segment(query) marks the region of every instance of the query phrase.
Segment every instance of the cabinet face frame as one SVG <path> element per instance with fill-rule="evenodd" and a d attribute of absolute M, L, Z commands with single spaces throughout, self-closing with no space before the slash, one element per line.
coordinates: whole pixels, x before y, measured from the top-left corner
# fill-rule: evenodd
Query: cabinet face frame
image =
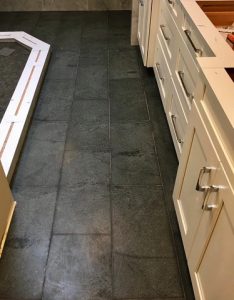
<path fill-rule="evenodd" d="M 139 1 L 138 26 L 138 31 L 137 35 L 139 43 L 140 50 L 142 55 L 144 65 L 148 64 L 147 63 L 148 53 L 149 42 L 150 30 L 151 17 L 152 11 L 152 0 L 147 0 L 149 1 L 141 0 L 143 1 Z"/>
<path fill-rule="evenodd" d="M 48 62 L 50 51 L 50 45 L 39 40 L 31 36 L 24 32 L 0 32 L 0 42 L 16 42 L 27 48 L 31 51 L 26 64 L 12 96 L 9 100 L 9 104 L 6 110 L 0 125 L 0 158 L 5 174 L 10 182 L 23 142 L 29 123 L 32 112 L 35 105 L 36 99 L 39 92 L 39 88 Z"/>

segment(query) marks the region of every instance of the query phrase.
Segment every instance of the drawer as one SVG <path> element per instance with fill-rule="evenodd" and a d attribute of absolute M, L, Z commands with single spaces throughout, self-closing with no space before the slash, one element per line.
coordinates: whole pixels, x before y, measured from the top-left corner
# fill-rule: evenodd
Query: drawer
<path fill-rule="evenodd" d="M 172 70 L 175 66 L 178 53 L 178 40 L 182 38 L 181 37 L 179 33 L 175 23 L 168 9 L 167 5 L 162 5 L 160 9 L 159 28 L 158 34 L 168 63 Z"/>
<path fill-rule="evenodd" d="M 182 8 L 181 1 L 179 0 L 164 0 L 160 2 L 162 2 L 162 6 L 167 6 L 172 16 L 175 21 L 175 22 L 178 26 L 182 26 L 182 25 L 184 21 L 184 13 Z"/>
<path fill-rule="evenodd" d="M 185 114 L 178 94 L 174 83 L 172 79 L 171 82 L 171 87 L 172 93 L 168 101 L 168 106 L 167 117 L 170 129 L 178 159 L 179 159 L 181 154 L 185 136 L 186 131 L 188 122 Z"/>
<path fill-rule="evenodd" d="M 194 24 L 191 19 L 189 15 L 185 14 L 184 23 L 181 29 L 182 34 L 183 38 L 193 57 L 196 60 L 197 57 L 213 57 L 214 55 L 213 51 L 212 51 L 203 37 L 196 26 Z"/>
<path fill-rule="evenodd" d="M 200 79 L 199 74 L 199 70 L 183 40 L 180 40 L 179 43 L 178 57 L 177 59 L 176 66 L 172 73 L 174 82 L 177 88 L 178 93 L 181 100 L 182 106 L 187 118 L 188 118 L 189 112 L 191 108 L 192 103 L 196 94 L 198 94 L 197 89 L 198 85 L 200 87 L 199 83 Z"/>
<path fill-rule="evenodd" d="M 165 111 L 167 110 L 167 104 L 168 98 L 171 92 L 170 85 L 171 78 L 171 74 L 167 63 L 159 37 L 157 37 L 155 55 L 154 71 L 158 85 L 161 97 Z"/>

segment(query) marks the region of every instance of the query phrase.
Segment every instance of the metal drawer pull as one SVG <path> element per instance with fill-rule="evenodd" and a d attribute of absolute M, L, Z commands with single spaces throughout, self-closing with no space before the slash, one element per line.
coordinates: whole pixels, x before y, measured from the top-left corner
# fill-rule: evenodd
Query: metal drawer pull
<path fill-rule="evenodd" d="M 143 6 L 144 6 L 144 0 L 138 0 L 140 5 Z"/>
<path fill-rule="evenodd" d="M 184 72 L 182 71 L 178 71 L 178 74 L 184 90 L 186 95 L 189 99 L 192 103 L 193 97 L 193 96 L 188 90 L 184 81 Z"/>
<path fill-rule="evenodd" d="M 179 135 L 176 125 L 176 122 L 177 116 L 173 114 L 171 116 L 172 122 L 176 136 L 176 138 L 178 142 L 178 143 L 182 144 L 183 143 L 183 139 L 180 138 Z"/>
<path fill-rule="evenodd" d="M 170 37 L 168 36 L 167 35 L 165 31 L 166 26 L 164 25 L 160 25 L 161 30 L 164 38 L 166 41 L 170 41 Z"/>
<path fill-rule="evenodd" d="M 157 70 L 160 80 L 162 80 L 163 82 L 164 78 L 162 75 L 160 65 L 161 64 L 157 63 L 156 64 L 156 65 Z"/>
<path fill-rule="evenodd" d="M 191 31 L 187 29 L 185 30 L 184 31 L 191 45 L 196 53 L 200 56 L 202 56 L 202 50 L 196 47 L 191 37 Z"/>
<path fill-rule="evenodd" d="M 202 206 L 202 209 L 205 211 L 212 211 L 214 209 L 218 208 L 218 205 L 214 203 L 208 204 L 209 197 L 211 192 L 215 192 L 216 193 L 222 188 L 221 186 L 211 185 L 210 187 L 209 185 L 209 190 L 208 190 Z"/>
<path fill-rule="evenodd" d="M 196 186 L 196 191 L 203 192 L 207 191 L 211 188 L 210 187 L 209 185 L 201 185 L 201 181 L 205 173 L 206 174 L 210 174 L 212 170 L 216 170 L 215 169 L 214 167 L 203 167 L 202 169 L 201 167 L 199 174 Z"/>

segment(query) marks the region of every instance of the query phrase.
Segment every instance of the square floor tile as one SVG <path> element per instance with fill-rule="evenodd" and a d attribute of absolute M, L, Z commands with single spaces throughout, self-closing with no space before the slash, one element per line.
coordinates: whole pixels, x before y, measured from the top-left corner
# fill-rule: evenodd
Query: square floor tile
<path fill-rule="evenodd" d="M 55 233 L 68 233 L 91 234 L 98 234 L 96 233 L 109 234 L 110 232 L 110 204 L 109 187 L 106 185 L 81 185 L 71 188 L 70 186 L 69 188 L 63 187 L 60 191 L 56 211 L 54 230 Z"/>
<path fill-rule="evenodd" d="M 161 298 L 170 297 L 182 297 L 182 292 L 180 284 L 180 279 L 177 267 L 176 260 L 173 258 L 160 258 L 150 259 L 130 257 L 121 255 L 114 255 L 114 297 L 117 298 L 144 298 L 163 297 Z"/>
<path fill-rule="evenodd" d="M 45 141 L 33 139 L 29 139 L 26 143 L 24 147 L 22 155 L 19 161 L 19 164 L 16 170 L 14 181 L 14 185 L 47 186 L 55 186 L 58 184 L 63 155 L 64 147 L 64 142 L 55 142 Z"/>
<path fill-rule="evenodd" d="M 69 118 L 73 97 L 74 92 L 75 84 L 74 80 L 46 80 L 43 84 L 35 111 L 34 115 L 34 119 L 47 120 L 68 120 Z"/>
<path fill-rule="evenodd" d="M 130 43 L 130 32 L 126 32 L 126 30 L 119 29 L 109 33 L 109 39 L 108 41 L 109 49 L 114 50 L 118 49 L 121 50 L 127 49 L 132 51 L 133 48 L 131 44 Z"/>
<path fill-rule="evenodd" d="M 0 262 L 0 299 L 10 299 L 31 300 L 35 299 L 36 300 L 41 299 L 44 277 L 45 268 L 49 247 L 49 240 L 42 240 L 23 238 L 13 238 L 8 240 L 3 255 Z"/>
<path fill-rule="evenodd" d="M 61 184 L 64 185 L 75 186 L 80 183 L 101 184 L 109 184 L 110 162 L 110 153 L 106 152 L 101 152 L 79 151 L 66 151 L 64 158 L 62 174 L 62 179 Z"/>
<path fill-rule="evenodd" d="M 103 58 L 93 59 L 93 57 L 82 57 L 80 60 L 79 67 L 78 76 L 75 95 L 79 98 L 92 99 L 101 98 L 106 99 L 108 95 L 107 64 L 107 58 Z"/>
<path fill-rule="evenodd" d="M 67 130 L 68 125 L 67 122 L 61 121 L 41 121 L 33 120 L 33 121 L 30 127 L 27 139 L 32 139 L 51 142 L 65 142 Z"/>
<path fill-rule="evenodd" d="M 107 27 L 101 28 L 90 28 L 86 26 L 84 26 L 82 33 L 82 39 L 89 39 L 89 40 L 94 42 L 95 43 L 99 40 L 105 44 L 105 41 L 107 41 L 108 35 L 108 29 Z"/>
<path fill-rule="evenodd" d="M 20 238 L 39 239 L 49 239 L 51 233 L 54 215 L 55 205 L 57 193 L 56 187 L 13 187 L 13 192 L 14 198 L 17 203 L 17 206 L 13 216 L 13 220 L 10 227 L 9 236 L 11 238 L 16 237 Z"/>
<path fill-rule="evenodd" d="M 116 29 L 122 28 L 128 31 L 130 30 L 131 22 L 131 12 L 126 10 L 127 11 L 109 11 L 109 27 L 111 31 L 114 31 Z"/>
<path fill-rule="evenodd" d="M 80 49 L 81 43 L 81 36 L 82 30 L 81 26 L 72 26 L 68 27 L 67 25 L 65 28 L 63 24 L 60 24 L 56 38 L 54 44 L 56 48 L 57 49 L 62 50 L 73 51 L 77 51 L 77 53 Z"/>
<path fill-rule="evenodd" d="M 126 49 L 117 49 L 115 50 L 110 50 L 109 55 L 109 63 L 110 79 L 132 78 L 138 78 L 140 77 L 139 68 L 137 60 L 137 56 L 135 50 L 133 49 L 128 50 Z"/>
<path fill-rule="evenodd" d="M 69 128 L 66 143 L 66 150 L 75 150 L 86 149 L 98 151 L 102 151 L 110 149 L 109 136 L 109 125 L 107 124 L 80 124 L 74 121 L 70 121 Z"/>
<path fill-rule="evenodd" d="M 52 52 L 52 54 L 47 73 L 45 80 L 50 79 L 59 80 L 63 79 L 70 80 L 75 80 L 76 76 L 77 76 L 77 72 L 79 53 L 76 52 L 78 51 L 54 51 L 56 52 Z"/>
<path fill-rule="evenodd" d="M 115 185 L 152 185 L 161 184 L 161 180 L 157 163 L 155 153 L 149 154 L 145 154 L 137 151 L 135 152 L 125 152 L 117 154 L 112 154 L 112 183 Z"/>
<path fill-rule="evenodd" d="M 31 33 L 33 29 L 38 22 L 40 14 L 40 12 L 18 12 L 14 21 L 13 27 L 13 31 L 24 31 L 28 33 Z"/>
<path fill-rule="evenodd" d="M 52 299 L 61 300 L 65 299 L 70 300 L 78 299 L 87 300 L 93 299 L 98 300 L 106 300 L 111 298 L 111 273 L 110 236 L 90 236 L 68 235 L 66 236 L 53 236 L 50 252 L 46 276 L 46 279 L 43 299 Z"/>
<path fill-rule="evenodd" d="M 165 208 L 162 190 L 158 188 L 122 187 L 113 187 L 111 191 L 112 203 L 113 241 L 114 243 L 113 248 L 115 252 L 132 256 L 145 257 L 173 257 L 174 255 L 169 223 Z"/>
<path fill-rule="evenodd" d="M 121 124 L 117 123 L 111 125 L 111 141 L 112 151 L 116 153 L 136 152 L 153 153 L 155 149 L 154 146 L 153 131 L 150 123 L 147 122 L 143 123 L 131 123 Z"/>
<path fill-rule="evenodd" d="M 85 124 L 89 123 L 96 124 L 108 124 L 109 122 L 109 101 L 100 99 L 95 100 L 79 99 L 82 101 L 74 101 L 72 108 L 71 117 L 71 119 L 81 124 Z"/>
<path fill-rule="evenodd" d="M 111 102 L 111 114 L 110 118 L 112 123 L 119 122 L 126 122 L 124 123 L 133 122 L 139 122 L 148 121 L 149 119 L 147 107 L 145 102 L 139 101 L 138 99 L 130 98 L 123 98 L 118 101 L 119 102 L 115 101 Z"/>
<path fill-rule="evenodd" d="M 146 99 L 142 83 L 140 79 L 126 78 L 122 78 L 124 79 L 116 79 L 110 80 L 110 96 L 111 102 L 117 102 L 122 98 L 126 98 L 130 99 L 133 98 L 136 100 L 144 102 L 146 101 Z"/>
<path fill-rule="evenodd" d="M 99 57 L 105 57 L 105 58 L 107 62 L 108 54 L 108 42 L 106 38 L 103 39 L 102 37 L 101 39 L 94 37 L 96 38 L 91 38 L 83 37 L 81 41 L 80 53 L 81 57 L 92 57 L 93 59 L 94 60 L 98 58 Z"/>
<path fill-rule="evenodd" d="M 32 32 L 32 35 L 37 38 L 40 39 L 45 42 L 51 44 L 54 42 L 59 27 L 60 21 L 61 13 L 53 12 L 41 12 L 40 15 L 39 20 Z"/>
<path fill-rule="evenodd" d="M 83 19 L 84 23 L 83 24 L 87 31 L 88 30 L 104 30 L 108 28 L 108 12 L 106 11 L 94 11 L 90 12 L 91 11 L 83 13 Z"/>
<path fill-rule="evenodd" d="M 140 122 L 145 121 L 149 119 L 146 101 L 143 88 L 139 79 L 122 79 L 120 80 L 110 80 L 110 104 L 111 118 L 111 122 Z"/>

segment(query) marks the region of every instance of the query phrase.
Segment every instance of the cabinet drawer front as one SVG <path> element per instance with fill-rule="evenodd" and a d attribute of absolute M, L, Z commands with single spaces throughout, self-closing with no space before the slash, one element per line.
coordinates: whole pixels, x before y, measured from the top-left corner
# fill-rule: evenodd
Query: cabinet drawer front
<path fill-rule="evenodd" d="M 170 129 L 175 147 L 178 158 L 179 159 L 181 154 L 187 127 L 187 120 L 180 101 L 179 96 L 176 90 L 173 80 L 171 82 L 172 94 L 168 102 L 169 102 L 168 106 L 167 117 Z"/>
<path fill-rule="evenodd" d="M 179 33 L 176 26 L 174 21 L 166 5 L 162 5 L 161 7 L 159 25 L 159 30 L 158 34 L 161 40 L 162 47 L 164 48 L 164 52 L 171 69 L 175 67 L 177 55 L 178 55 L 178 47 Z"/>
<path fill-rule="evenodd" d="M 178 26 L 182 26 L 184 18 L 184 14 L 182 9 L 181 2 L 180 0 L 163 0 L 163 5 L 167 6 L 170 11 L 171 14 L 173 18 Z"/>
<path fill-rule="evenodd" d="M 169 95 L 170 97 L 171 91 L 170 84 L 171 80 L 171 76 L 169 68 L 166 59 L 164 55 L 162 46 L 160 41 L 158 37 L 157 39 L 156 46 L 155 59 L 154 70 L 160 93 L 164 107 L 165 110 L 167 110 L 167 104 Z"/>
<path fill-rule="evenodd" d="M 214 56 L 214 54 L 204 39 L 199 31 L 193 23 L 189 15 L 185 14 L 184 24 L 181 28 L 182 35 L 185 42 L 191 54 L 195 60 L 195 62 L 197 57 L 210 57 Z"/>
<path fill-rule="evenodd" d="M 173 73 L 173 78 L 178 91 L 181 102 L 187 118 L 188 118 L 189 112 L 191 110 L 191 106 L 194 99 L 194 95 L 196 94 L 196 88 L 200 79 L 199 74 L 199 70 L 193 60 L 186 46 L 182 40 L 180 40 L 179 43 L 178 57 L 176 66 Z"/>

